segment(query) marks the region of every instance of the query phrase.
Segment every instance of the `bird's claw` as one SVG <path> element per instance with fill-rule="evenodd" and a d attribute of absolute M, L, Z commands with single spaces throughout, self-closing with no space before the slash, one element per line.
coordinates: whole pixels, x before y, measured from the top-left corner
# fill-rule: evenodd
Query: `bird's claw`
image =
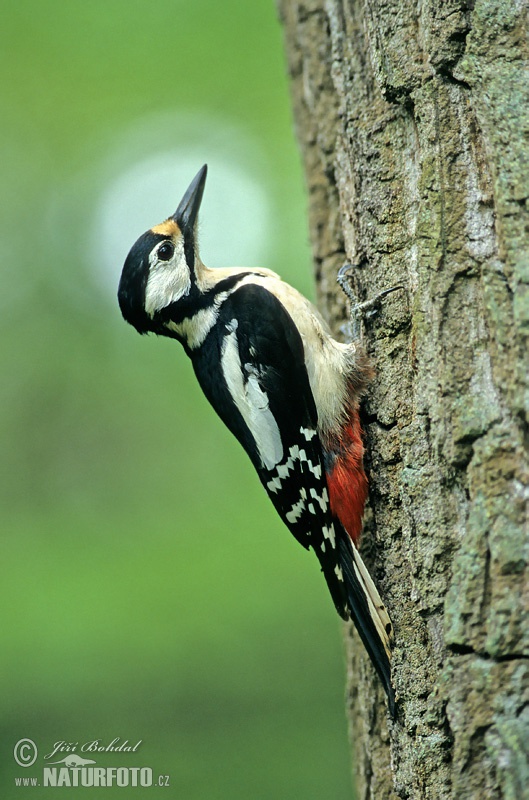
<path fill-rule="evenodd" d="M 337 276 L 337 281 L 350 302 L 350 318 L 348 323 L 342 327 L 342 331 L 352 340 L 358 339 L 360 335 L 360 322 L 370 311 L 374 311 L 384 297 L 389 294 L 397 290 L 405 290 L 405 286 L 399 285 L 391 287 L 380 292 L 371 299 L 358 303 L 352 289 L 350 278 L 350 274 L 353 268 L 352 264 L 346 263 L 339 270 Z"/>

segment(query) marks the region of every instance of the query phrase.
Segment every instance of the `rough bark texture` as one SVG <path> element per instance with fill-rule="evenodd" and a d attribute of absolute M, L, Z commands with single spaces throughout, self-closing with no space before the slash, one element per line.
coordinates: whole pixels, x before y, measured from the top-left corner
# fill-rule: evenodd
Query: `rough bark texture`
<path fill-rule="evenodd" d="M 527 68 L 527 5 L 521 0 L 421 0 L 279 0 L 285 30 L 296 125 L 307 176 L 310 229 L 321 309 L 338 329 L 345 303 L 334 283 L 337 270 L 346 260 L 356 265 L 356 289 L 360 300 L 401 282 L 408 293 L 393 293 L 365 326 L 365 340 L 378 372 L 363 411 L 370 485 L 363 550 L 395 624 L 394 678 L 400 703 L 397 722 L 388 722 L 383 694 L 355 634 L 348 631 L 348 700 L 359 798 L 520 798 L 529 796 L 528 454 L 529 428 L 529 72 Z"/>

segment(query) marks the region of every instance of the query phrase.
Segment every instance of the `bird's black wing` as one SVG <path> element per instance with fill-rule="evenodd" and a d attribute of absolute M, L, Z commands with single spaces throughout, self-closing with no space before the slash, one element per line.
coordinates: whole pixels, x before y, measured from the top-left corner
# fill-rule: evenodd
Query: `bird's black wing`
<path fill-rule="evenodd" d="M 311 546 L 316 550 L 315 532 L 332 525 L 322 451 L 317 431 L 317 412 L 304 362 L 303 342 L 290 316 L 276 297 L 260 285 L 249 284 L 236 289 L 223 305 L 217 322 L 199 352 L 192 355 L 195 370 L 202 388 L 218 414 L 247 451 L 276 509 L 297 540 L 306 548 Z M 219 376 L 218 363 L 222 368 Z"/>

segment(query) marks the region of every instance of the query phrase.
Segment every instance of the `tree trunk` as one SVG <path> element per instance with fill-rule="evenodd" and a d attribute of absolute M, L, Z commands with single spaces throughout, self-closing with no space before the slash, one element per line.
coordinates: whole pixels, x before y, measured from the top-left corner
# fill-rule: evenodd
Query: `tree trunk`
<path fill-rule="evenodd" d="M 336 271 L 346 260 L 355 266 L 355 288 L 360 301 L 398 283 L 407 289 L 387 296 L 379 312 L 366 321 L 364 335 L 377 372 L 363 410 L 370 490 L 362 551 L 393 619 L 396 637 L 393 668 L 398 700 L 398 720 L 388 720 L 384 695 L 355 633 L 347 629 L 350 721 L 359 798 L 521 798 L 529 796 L 528 458 L 529 426 L 529 72 L 527 68 L 527 5 L 521 0 L 422 0 L 278 0 L 285 29 L 296 125 L 307 176 L 310 228 L 320 306 L 337 331 L 344 314 L 344 299 L 336 285 Z"/>

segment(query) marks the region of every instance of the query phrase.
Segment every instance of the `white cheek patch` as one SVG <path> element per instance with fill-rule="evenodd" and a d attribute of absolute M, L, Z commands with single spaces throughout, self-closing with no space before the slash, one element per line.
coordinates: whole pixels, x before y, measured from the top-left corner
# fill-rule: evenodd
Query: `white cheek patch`
<path fill-rule="evenodd" d="M 175 253 L 170 261 L 158 261 L 155 252 L 149 257 L 150 269 L 145 292 L 145 311 L 152 317 L 159 311 L 188 294 L 191 288 L 191 274 L 184 255 L 183 238 L 179 237 L 175 244 Z"/>
<path fill-rule="evenodd" d="M 234 319 L 227 328 L 230 332 L 224 338 L 221 357 L 221 366 L 226 383 L 236 406 L 252 434 L 263 465 L 269 471 L 283 459 L 283 447 L 279 429 L 276 421 L 269 407 L 268 397 L 259 384 L 257 370 L 251 365 L 246 365 L 246 375 L 243 371 L 240 358 L 236 331 L 237 325 Z M 250 377 L 245 380 L 247 373 Z"/>

